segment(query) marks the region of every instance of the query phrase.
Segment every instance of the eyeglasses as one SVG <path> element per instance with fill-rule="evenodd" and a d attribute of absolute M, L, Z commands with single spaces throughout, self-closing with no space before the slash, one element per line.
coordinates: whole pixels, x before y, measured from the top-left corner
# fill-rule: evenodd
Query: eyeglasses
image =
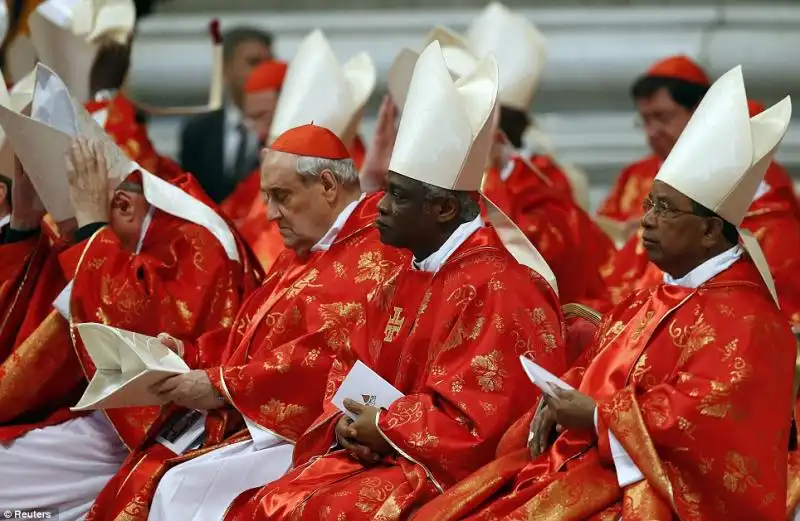
<path fill-rule="evenodd" d="M 687 211 L 674 208 L 666 201 L 658 199 L 654 200 L 650 196 L 643 201 L 643 207 L 644 215 L 651 211 L 652 211 L 656 217 L 666 219 L 672 219 L 684 214 L 693 215 L 698 215 L 693 211 Z"/>

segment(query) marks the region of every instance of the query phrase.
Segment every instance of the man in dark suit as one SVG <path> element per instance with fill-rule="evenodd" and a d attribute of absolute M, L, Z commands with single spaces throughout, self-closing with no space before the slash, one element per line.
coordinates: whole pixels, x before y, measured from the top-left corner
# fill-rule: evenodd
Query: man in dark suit
<path fill-rule="evenodd" d="M 258 138 L 245 124 L 242 112 L 243 86 L 252 69 L 263 61 L 272 58 L 272 36 L 268 33 L 252 28 L 234 28 L 223 36 L 224 54 L 224 72 L 228 98 L 224 108 L 191 119 L 183 128 L 181 134 L 180 162 L 183 169 L 194 174 L 206 192 L 215 202 L 220 203 L 233 191 L 237 184 L 258 166 Z"/>

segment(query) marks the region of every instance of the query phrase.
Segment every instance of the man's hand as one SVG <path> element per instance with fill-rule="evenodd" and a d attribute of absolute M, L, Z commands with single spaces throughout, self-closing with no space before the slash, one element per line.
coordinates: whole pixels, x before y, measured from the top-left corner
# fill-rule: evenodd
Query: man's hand
<path fill-rule="evenodd" d="M 201 370 L 193 370 L 183 374 L 173 376 L 155 386 L 156 394 L 165 400 L 190 409 L 207 410 L 222 408 L 226 403 L 213 386 L 206 373 Z"/>
<path fill-rule="evenodd" d="M 160 333 L 157 337 L 160 343 L 161 343 L 182 358 L 185 354 L 184 343 L 180 340 L 173 337 L 167 333 Z"/>
<path fill-rule="evenodd" d="M 345 436 L 366 447 L 373 453 L 379 457 L 393 453 L 393 449 L 385 439 L 378 429 L 376 423 L 376 419 L 379 409 L 374 407 L 363 405 L 353 400 L 345 399 L 343 403 L 346 409 L 351 412 L 358 415 L 357 419 L 354 421 L 344 430 Z M 380 458 L 373 458 L 374 461 Z"/>
<path fill-rule="evenodd" d="M 41 221 L 45 214 L 45 209 L 29 178 L 25 172 L 18 158 L 15 158 L 15 169 L 11 192 L 10 196 L 12 209 L 10 225 L 12 229 L 19 231 L 27 231 L 36 229 L 41 226 Z"/>
<path fill-rule="evenodd" d="M 70 200 L 75 211 L 78 226 L 82 227 L 93 223 L 109 221 L 109 199 L 108 168 L 105 156 L 100 145 L 82 138 L 77 138 L 73 143 L 67 155 L 67 171 L 70 190 Z"/>
<path fill-rule="evenodd" d="M 557 429 L 560 433 L 567 429 L 594 430 L 594 412 L 596 408 L 596 403 L 592 398 L 578 391 L 572 390 L 565 390 L 550 384 L 555 396 L 544 395 L 544 400 L 554 416 L 557 423 Z"/>
<path fill-rule="evenodd" d="M 542 454 L 548 447 L 550 437 L 556 426 L 556 419 L 550 408 L 545 404 L 536 414 L 531 424 L 530 431 L 532 435 L 528 445 L 531 452 L 532 457 L 535 458 Z"/>
<path fill-rule="evenodd" d="M 360 174 L 362 192 L 369 193 L 384 189 L 390 160 L 397 136 L 397 121 L 399 110 L 389 95 L 385 95 L 380 106 L 376 128 L 371 142 L 368 148 Z"/>
<path fill-rule="evenodd" d="M 352 456 L 358 459 L 363 463 L 375 463 L 380 459 L 380 455 L 374 453 L 367 447 L 358 443 L 350 437 L 350 426 L 354 421 L 344 414 L 337 423 L 336 428 L 336 435 L 339 445 Z"/>

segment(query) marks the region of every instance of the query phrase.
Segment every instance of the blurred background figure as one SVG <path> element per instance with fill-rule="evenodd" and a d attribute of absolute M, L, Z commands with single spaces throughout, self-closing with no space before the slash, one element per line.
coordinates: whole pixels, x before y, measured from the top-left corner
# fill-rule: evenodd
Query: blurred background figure
<path fill-rule="evenodd" d="M 249 27 L 240 27 L 228 30 L 223 36 L 224 46 L 224 76 L 228 97 L 222 109 L 191 119 L 181 131 L 179 158 L 183 169 L 194 174 L 213 201 L 219 204 L 234 190 L 235 186 L 258 166 L 258 136 L 247 126 L 243 112 L 244 85 L 252 70 L 262 62 L 272 58 L 272 37 L 270 33 Z"/>

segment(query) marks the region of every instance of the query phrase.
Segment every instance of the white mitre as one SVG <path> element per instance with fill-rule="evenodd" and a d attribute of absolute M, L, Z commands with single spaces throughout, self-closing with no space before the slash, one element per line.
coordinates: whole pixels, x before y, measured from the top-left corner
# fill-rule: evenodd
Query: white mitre
<path fill-rule="evenodd" d="M 422 46 L 423 49 L 435 41 L 439 42 L 445 62 L 454 80 L 473 71 L 477 65 L 479 60 L 471 51 L 467 41 L 455 32 L 444 26 L 436 26 L 428 34 Z M 402 111 L 413 71 L 419 53 L 408 48 L 404 48 L 397 55 L 388 72 L 388 88 L 391 96 L 398 108 Z"/>
<path fill-rule="evenodd" d="M 471 73 L 453 82 L 438 41 L 433 41 L 420 55 L 415 66 L 389 167 L 391 171 L 413 179 L 449 190 L 478 192 L 481 186 L 485 164 L 493 142 L 492 119 L 497 106 L 498 76 L 497 64 L 491 55 L 485 57 Z M 555 276 L 541 255 L 520 230 L 488 199 L 484 197 L 488 212 L 488 218 L 506 247 L 516 260 L 536 271 L 557 291 Z"/>
<path fill-rule="evenodd" d="M 741 66 L 737 66 L 718 79 L 704 97 L 664 163 L 655 179 L 665 183 L 714 212 L 738 228 L 750 206 L 790 122 L 792 109 L 790 96 L 754 117 L 749 117 L 747 98 Z M 777 304 L 775 287 L 763 254 L 755 238 L 748 231 L 739 229 L 744 244 Z"/>
<path fill-rule="evenodd" d="M 89 77 L 93 62 L 102 41 L 109 40 L 126 43 L 134 31 L 136 16 L 135 6 L 132 0 L 46 0 L 38 6 L 29 19 L 31 38 L 40 62 L 44 63 L 63 79 L 74 96 L 81 101 L 87 101 L 90 94 Z"/>
<path fill-rule="evenodd" d="M 322 31 L 316 29 L 302 41 L 295 55 L 289 64 L 271 127 L 269 143 L 289 129 L 311 123 L 326 128 L 341 138 L 350 130 L 366 104 L 375 87 L 377 75 L 373 61 L 366 52 L 359 53 L 341 65 Z"/>
<path fill-rule="evenodd" d="M 499 2 L 491 2 L 471 24 L 467 33 L 467 40 L 472 53 L 479 57 L 492 53 L 495 55 L 499 69 L 499 104 L 528 113 L 535 92 L 539 84 L 547 58 L 547 41 L 543 34 L 529 21 L 523 16 L 510 10 Z"/>

